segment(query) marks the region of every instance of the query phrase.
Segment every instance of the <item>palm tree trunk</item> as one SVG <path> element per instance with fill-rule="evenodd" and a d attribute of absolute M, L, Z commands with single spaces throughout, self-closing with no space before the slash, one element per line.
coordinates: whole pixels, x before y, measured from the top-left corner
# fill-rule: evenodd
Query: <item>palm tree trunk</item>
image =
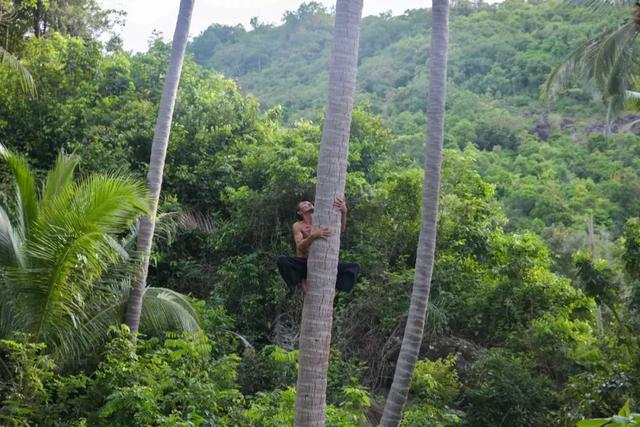
<path fill-rule="evenodd" d="M 137 243 L 137 249 L 142 255 L 143 260 L 139 273 L 131 290 L 125 321 L 133 334 L 137 333 L 139 326 L 142 307 L 142 302 L 147 278 L 150 253 L 155 226 L 155 220 L 163 176 L 163 172 L 173 113 L 189 31 L 190 23 L 194 4 L 194 0 L 181 0 L 172 46 L 172 51 L 164 84 L 152 147 L 147 180 L 152 200 L 152 206 L 151 217 L 143 217 L 140 222 Z"/>
<path fill-rule="evenodd" d="M 336 17 L 333 46 L 329 68 L 328 104 L 324 122 L 317 173 L 314 226 L 330 227 L 334 234 L 326 240 L 320 239 L 312 243 L 308 260 L 308 290 L 305 297 L 302 316 L 295 421 L 295 426 L 324 426 L 327 374 L 339 249 L 340 244 L 341 214 L 333 205 L 335 198 L 344 195 L 351 119 L 356 85 L 360 24 L 363 0 L 338 0 L 336 6 Z"/>
<path fill-rule="evenodd" d="M 427 112 L 428 118 L 428 132 L 426 150 L 424 184 L 422 199 L 422 214 L 411 302 L 403 339 L 391 389 L 387 398 L 381 422 L 382 426 L 398 426 L 401 420 L 402 412 L 407 396 L 422 341 L 431 284 L 435 250 L 437 217 L 438 210 L 445 109 L 448 42 L 448 0 L 433 0 L 429 87 Z"/>

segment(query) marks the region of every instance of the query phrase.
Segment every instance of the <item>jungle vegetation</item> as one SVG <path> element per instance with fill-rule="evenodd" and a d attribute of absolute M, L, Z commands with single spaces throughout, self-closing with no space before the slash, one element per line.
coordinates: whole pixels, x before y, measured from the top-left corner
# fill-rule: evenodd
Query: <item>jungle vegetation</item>
<path fill-rule="evenodd" d="M 142 54 L 124 51 L 116 30 L 121 13 L 101 9 L 94 0 L 0 2 L 0 46 L 12 56 L 0 67 L 0 425 L 180 425 L 279 426 L 293 424 L 302 292 L 290 293 L 276 271 L 276 256 L 294 252 L 290 230 L 297 201 L 314 198 L 334 20 L 332 11 L 315 2 L 304 3 L 276 25 L 253 20 L 251 28 L 214 24 L 189 42 L 173 115 L 148 276 L 139 337 L 133 341 L 124 322 L 127 297 L 141 258 L 135 247 L 138 219 L 151 211 L 145 181 L 171 45 L 155 34 Z M 555 67 L 584 42 L 620 24 L 625 17 L 555 0 L 508 0 L 500 5 L 457 1 L 450 5 L 449 52 L 442 174 L 433 275 L 426 327 L 401 426 L 574 426 L 579 420 L 638 412 L 640 396 L 640 140 L 636 107 L 624 104 L 607 133 L 607 104 L 596 86 L 577 73 L 558 92 L 553 102 L 541 98 L 541 87 Z M 345 194 L 349 204 L 349 225 L 341 239 L 340 259 L 358 262 L 363 273 L 351 294 L 336 294 L 328 370 L 326 424 L 332 426 L 377 425 L 393 376 L 409 305 L 420 226 L 430 42 L 430 9 L 362 18 L 355 107 L 352 116 Z M 25 91 L 25 70 L 32 79 L 34 92 Z"/>

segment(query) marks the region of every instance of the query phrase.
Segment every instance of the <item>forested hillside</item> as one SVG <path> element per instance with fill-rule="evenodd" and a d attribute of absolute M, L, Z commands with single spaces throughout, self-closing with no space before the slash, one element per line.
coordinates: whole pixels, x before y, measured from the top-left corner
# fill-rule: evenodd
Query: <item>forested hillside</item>
<path fill-rule="evenodd" d="M 601 30 L 605 24 L 615 22 L 616 16 L 606 16 L 586 8 L 569 7 L 559 1 L 541 2 L 510 1 L 499 4 L 460 2 L 452 9 L 449 61 L 449 83 L 452 93 L 485 95 L 484 101 L 497 106 L 539 108 L 540 86 L 554 66 L 577 46 Z M 287 119 L 316 119 L 323 106 L 327 77 L 326 63 L 329 54 L 333 19 L 326 7 L 314 2 L 308 2 L 283 17 L 283 24 L 276 26 L 255 22 L 250 32 L 241 27 L 213 25 L 194 39 L 190 48 L 196 62 L 238 79 L 243 90 L 258 97 L 266 107 L 283 105 Z M 418 129 L 402 127 L 408 123 L 425 124 L 427 66 L 430 17 L 427 9 L 410 10 L 400 16 L 382 15 L 363 18 L 358 79 L 360 101 L 371 106 L 373 112 L 381 114 L 387 119 L 392 129 L 404 134 Z M 590 112 L 585 91 L 575 90 L 567 93 L 563 104 L 580 105 L 579 112 Z"/>
<path fill-rule="evenodd" d="M 137 257 L 135 220 L 148 211 L 143 186 L 171 45 L 153 37 L 145 53 L 124 52 L 117 36 L 103 44 L 97 34 L 109 30 L 112 16 L 92 1 L 50 1 L 47 13 L 25 6 L 12 15 L 3 44 L 32 75 L 37 95 L 29 94 L 15 65 L 0 62 L 0 272 L 0 425 L 91 425 L 292 426 L 303 292 L 289 292 L 275 266 L 278 255 L 294 253 L 291 232 L 297 202 L 314 198 L 333 15 L 316 3 L 305 3 L 274 27 L 254 19 L 252 29 L 214 25 L 192 40 L 182 73 L 169 144 L 141 334 L 134 342 L 121 322 Z M 457 3 L 452 9 L 445 147 L 435 263 L 427 327 L 402 426 L 573 426 L 581 419 L 613 415 L 628 402 L 636 411 L 640 402 L 640 318 L 640 137 L 633 133 L 636 111 L 623 112 L 609 138 L 603 136 L 605 109 L 591 88 L 578 81 L 550 105 L 540 99 L 540 86 L 558 61 L 616 18 L 556 1 L 531 2 L 510 1 L 497 5 Z M 336 297 L 327 391 L 327 426 L 377 425 L 396 362 L 409 303 L 419 233 L 429 36 L 429 10 L 412 10 L 400 16 L 364 17 L 361 40 L 357 106 L 353 112 L 346 191 L 350 215 L 341 245 L 341 259 L 359 263 L 362 273 L 354 290 Z"/>
<path fill-rule="evenodd" d="M 451 10 L 448 96 L 445 147 L 480 151 L 472 155 L 479 161 L 475 168 L 487 182 L 494 184 L 509 218 L 508 229 L 532 230 L 544 236 L 561 257 L 570 257 L 591 214 L 605 239 L 618 237 L 626 216 L 638 216 L 638 207 L 634 202 L 640 188 L 635 171 L 635 150 L 630 125 L 640 117 L 632 113 L 623 115 L 614 123 L 614 131 L 621 133 L 608 142 L 603 139 L 606 110 L 592 86 L 578 80 L 553 103 L 541 99 L 541 86 L 554 67 L 576 47 L 608 25 L 614 25 L 621 16 L 603 14 L 585 7 L 572 7 L 559 1 L 537 2 L 509 1 L 498 4 L 459 2 Z M 326 65 L 331 41 L 332 15 L 319 3 L 309 2 L 284 15 L 282 25 L 274 26 L 254 21 L 253 29 L 213 25 L 193 40 L 190 48 L 196 62 L 235 78 L 243 91 L 257 97 L 263 107 L 282 106 L 284 119 L 291 123 L 299 119 L 318 121 L 324 104 L 326 87 Z M 383 116 L 383 126 L 393 133 L 391 149 L 396 156 L 405 155 L 421 164 L 426 130 L 426 94 L 428 63 L 429 10 L 408 10 L 401 16 L 370 16 L 363 19 L 358 80 L 358 98 L 362 109 Z"/>

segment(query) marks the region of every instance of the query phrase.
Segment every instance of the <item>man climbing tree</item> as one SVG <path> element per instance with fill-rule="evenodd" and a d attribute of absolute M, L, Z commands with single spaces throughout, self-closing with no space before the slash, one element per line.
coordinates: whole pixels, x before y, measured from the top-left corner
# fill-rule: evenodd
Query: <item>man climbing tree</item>
<path fill-rule="evenodd" d="M 280 256 L 277 261 L 279 272 L 291 290 L 301 283 L 306 295 L 307 289 L 307 259 L 310 247 L 314 241 L 331 237 L 333 233 L 328 227 L 316 227 L 312 232 L 312 226 L 314 207 L 310 201 L 301 201 L 296 207 L 296 216 L 299 220 L 291 226 L 295 243 L 296 257 Z M 339 263 L 336 284 L 336 290 L 345 291 L 350 291 L 356 282 L 360 266 L 354 263 Z M 333 206 L 341 212 L 341 233 L 345 231 L 347 220 L 348 209 L 344 198 L 336 197 Z"/>
<path fill-rule="evenodd" d="M 333 314 L 333 307 L 340 241 L 340 217 L 333 205 L 336 198 L 344 195 L 352 111 L 355 93 L 360 29 L 363 0 L 337 0 L 333 46 L 330 61 L 327 107 L 322 133 L 317 171 L 316 198 L 317 211 L 313 219 L 313 224 L 331 228 L 334 233 L 325 239 L 318 239 L 310 248 L 308 262 L 308 290 L 304 300 L 300 336 L 299 368 L 297 384 L 295 426 L 325 426 L 325 415 L 327 376 Z"/>

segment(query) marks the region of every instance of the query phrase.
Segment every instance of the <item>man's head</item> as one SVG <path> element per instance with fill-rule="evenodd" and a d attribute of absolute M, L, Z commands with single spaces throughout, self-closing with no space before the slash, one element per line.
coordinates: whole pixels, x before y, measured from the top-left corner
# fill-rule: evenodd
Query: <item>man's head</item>
<path fill-rule="evenodd" d="M 302 201 L 300 202 L 299 202 L 296 208 L 296 216 L 299 220 L 303 220 L 304 219 L 306 215 L 311 215 L 314 211 L 314 207 L 312 203 L 308 201 Z"/>

